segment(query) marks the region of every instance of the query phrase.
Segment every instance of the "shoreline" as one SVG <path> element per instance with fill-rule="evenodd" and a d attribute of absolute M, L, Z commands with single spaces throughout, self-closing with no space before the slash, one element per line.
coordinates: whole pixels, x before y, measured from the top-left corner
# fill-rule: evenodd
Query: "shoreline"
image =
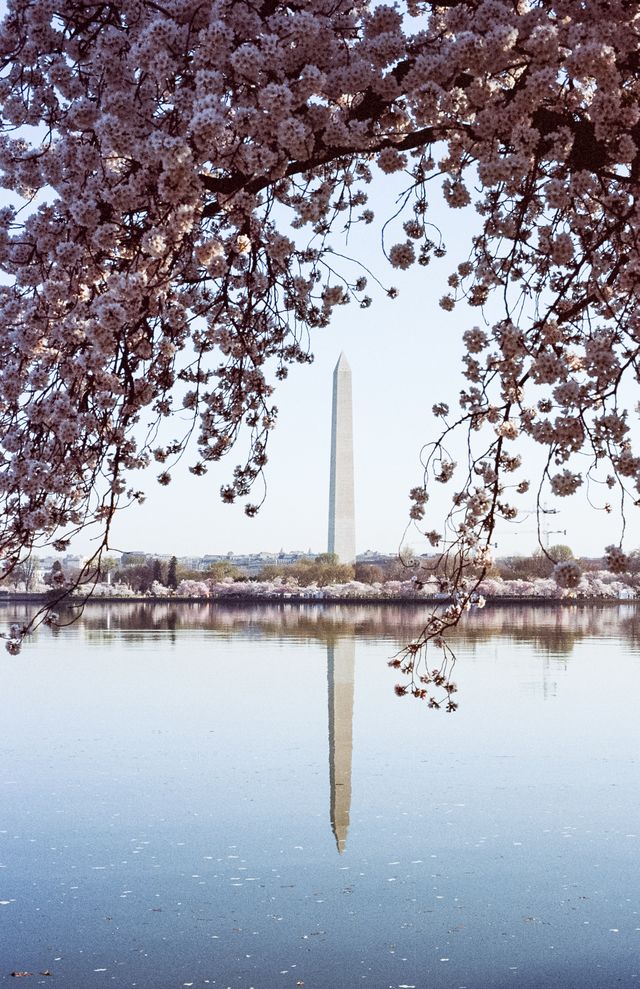
<path fill-rule="evenodd" d="M 103 604 L 183 604 L 236 605 L 240 607 L 259 604 L 330 606 L 343 605 L 399 605 L 417 607 L 429 607 L 450 604 L 451 598 L 398 596 L 381 597 L 367 596 L 329 597 L 279 594 L 273 595 L 231 594 L 212 596 L 154 596 L 150 595 L 89 597 L 85 599 L 72 596 L 51 603 L 53 607 L 76 606 L 84 607 Z M 587 607 L 625 604 L 640 605 L 640 598 L 598 597 L 577 597 L 509 596 L 486 597 L 485 608 L 522 605 L 531 606 L 578 606 Z M 0 597 L 0 605 L 29 603 L 47 605 L 47 596 L 39 593 L 9 593 Z"/>

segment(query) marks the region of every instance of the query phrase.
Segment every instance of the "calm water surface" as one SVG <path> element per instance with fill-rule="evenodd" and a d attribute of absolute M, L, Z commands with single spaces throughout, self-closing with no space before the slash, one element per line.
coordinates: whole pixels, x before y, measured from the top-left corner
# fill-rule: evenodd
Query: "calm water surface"
<path fill-rule="evenodd" d="M 56 635 L 45 631 L 17 658 L 0 653 L 2 696 L 0 775 L 0 983 L 14 984 L 13 970 L 32 972 L 24 983 L 88 989 L 110 986 L 167 989 L 186 986 L 330 989 L 349 987 L 440 989 L 632 987 L 640 984 L 640 726 L 640 623 L 634 605 L 594 609 L 487 609 L 473 617 L 456 641 L 460 711 L 450 716 L 393 694 L 394 673 L 385 662 L 422 624 L 419 612 L 397 608 L 90 605 L 77 625 Z M 5 607 L 0 619 L 9 620 L 20 612 Z"/>

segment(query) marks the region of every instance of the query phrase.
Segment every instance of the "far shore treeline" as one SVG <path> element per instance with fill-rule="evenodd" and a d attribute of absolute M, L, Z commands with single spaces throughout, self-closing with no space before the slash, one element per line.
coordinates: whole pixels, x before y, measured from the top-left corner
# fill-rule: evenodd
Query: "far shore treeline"
<path fill-rule="evenodd" d="M 416 556 L 407 548 L 395 556 L 383 556 L 349 565 L 341 563 L 331 554 L 306 555 L 289 562 L 270 562 L 250 572 L 226 558 L 197 568 L 173 557 L 166 559 L 143 554 L 128 554 L 125 558 L 105 557 L 96 585 L 77 587 L 75 593 L 82 596 L 90 590 L 98 598 L 128 598 L 137 597 L 189 599 L 267 597 L 341 599 L 447 599 L 451 590 L 449 576 L 434 558 Z M 482 599 L 507 598 L 537 598 L 556 599 L 563 596 L 552 576 L 554 561 L 575 559 L 569 546 L 559 545 L 527 556 L 512 556 L 496 560 L 477 591 Z M 58 599 L 76 587 L 81 561 L 68 557 L 47 566 L 31 561 L 0 584 L 4 596 L 33 595 L 47 599 Z M 576 559 L 582 573 L 579 585 L 568 594 L 573 598 L 630 599 L 640 595 L 640 551 L 631 555 L 629 571 L 623 575 L 608 571 L 604 559 Z"/>

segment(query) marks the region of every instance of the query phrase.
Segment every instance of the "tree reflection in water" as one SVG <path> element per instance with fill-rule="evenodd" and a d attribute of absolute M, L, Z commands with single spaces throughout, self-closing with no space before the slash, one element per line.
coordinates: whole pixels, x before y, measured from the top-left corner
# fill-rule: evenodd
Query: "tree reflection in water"
<path fill-rule="evenodd" d="M 320 643 L 327 645 L 329 668 L 335 660 L 337 644 L 342 651 L 356 639 L 388 641 L 390 658 L 420 633 L 428 614 L 428 605 L 313 603 L 307 604 L 240 603 L 100 602 L 90 600 L 71 628 L 41 629 L 33 635 L 34 648 L 40 635 L 82 635 L 93 641 L 109 642 L 114 635 L 128 643 L 148 641 L 153 635 L 175 644 L 183 633 L 202 631 L 211 632 L 219 642 L 229 641 L 239 634 L 256 639 L 274 638 Z M 544 658 L 543 682 L 545 694 L 555 688 L 549 673 L 558 662 L 566 663 L 579 643 L 589 638 L 617 639 L 634 648 L 640 647 L 639 604 L 626 602 L 598 606 L 574 603 L 546 605 L 515 604 L 495 605 L 472 611 L 460 625 L 449 632 L 448 642 L 461 659 L 472 657 L 478 649 L 494 637 L 499 637 L 501 650 L 508 650 L 511 645 L 528 645 Z M 1 602 L 0 617 L 7 624 L 28 618 L 28 606 Z M 464 701 L 464 664 L 458 667 L 459 692 L 455 700 Z M 332 821 L 339 847 L 340 843 L 332 811 Z"/>
<path fill-rule="evenodd" d="M 111 630 L 132 641 L 154 632 L 161 633 L 209 629 L 219 637 L 230 638 L 238 632 L 259 638 L 292 638 L 329 644 L 343 638 L 387 639 L 392 653 L 420 631 L 428 614 L 428 606 L 385 604 L 381 605 L 313 604 L 244 604 L 143 602 L 105 603 L 89 601 L 75 626 L 87 637 L 109 637 Z M 551 605 L 488 605 L 483 611 L 473 611 L 450 635 L 452 642 L 469 646 L 482 643 L 497 635 L 508 641 L 528 643 L 555 656 L 569 656 L 576 643 L 590 637 L 617 637 L 635 646 L 640 640 L 639 604 L 631 603 L 594 605 L 573 604 Z M 29 606 L 15 606 L 3 601 L 0 616 L 6 624 L 26 618 Z M 63 629 L 58 634 L 74 634 L 73 630 Z M 38 634 L 51 634 L 47 629 Z"/>

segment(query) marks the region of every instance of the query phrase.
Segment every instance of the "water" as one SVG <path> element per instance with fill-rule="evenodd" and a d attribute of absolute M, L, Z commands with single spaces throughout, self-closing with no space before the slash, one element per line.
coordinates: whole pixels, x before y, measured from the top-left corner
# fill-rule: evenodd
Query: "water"
<path fill-rule="evenodd" d="M 632 987 L 640 982 L 639 630 L 635 605 L 591 609 L 485 609 L 456 638 L 460 709 L 454 716 L 432 711 L 410 697 L 396 699 L 387 659 L 419 629 L 423 615 L 397 607 L 254 607 L 90 605 L 78 625 L 59 633 L 44 632 L 18 657 L 1 654 L 2 700 L 0 774 L 0 982 L 13 983 L 15 970 L 33 973 L 24 983 L 83 989 L 111 986 L 162 989 L 187 986 L 248 987 L 475 989 L 510 987 Z M 8 621 L 21 612 L 6 607 L 0 616 Z"/>

